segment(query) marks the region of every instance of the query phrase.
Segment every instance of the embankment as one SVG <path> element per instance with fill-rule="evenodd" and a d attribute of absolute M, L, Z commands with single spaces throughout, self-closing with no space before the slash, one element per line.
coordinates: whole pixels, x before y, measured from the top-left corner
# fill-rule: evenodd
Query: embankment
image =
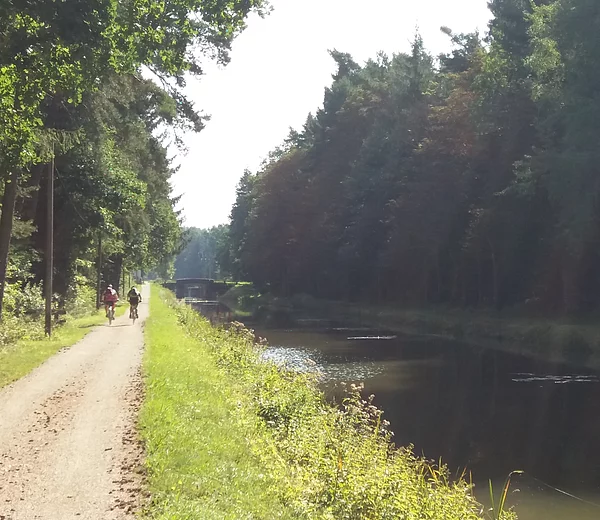
<path fill-rule="evenodd" d="M 255 344 L 253 334 L 235 323 L 228 330 L 214 329 L 194 311 L 176 302 L 167 291 L 155 288 L 146 329 L 145 379 L 147 392 L 141 418 L 141 429 L 147 452 L 148 486 L 152 498 L 147 518 L 258 519 L 324 519 L 443 518 L 447 520 L 475 520 L 484 518 L 481 506 L 477 504 L 465 482 L 450 482 L 445 468 L 438 468 L 415 456 L 408 449 L 395 449 L 379 411 L 354 388 L 339 408 L 328 404 L 311 376 L 294 373 L 261 360 L 261 346 Z M 498 517 L 506 520 L 515 516 L 511 513 L 502 513 Z"/>
<path fill-rule="evenodd" d="M 292 300 L 293 306 L 314 315 L 325 316 L 335 321 L 391 330 L 400 333 L 411 335 L 439 337 L 532 356 L 549 361 L 564 362 L 596 369 L 600 369 L 600 326 L 590 319 L 583 320 L 553 319 L 537 316 L 525 316 L 514 311 L 500 312 L 444 308 L 414 309 L 315 300 L 301 298 Z"/>

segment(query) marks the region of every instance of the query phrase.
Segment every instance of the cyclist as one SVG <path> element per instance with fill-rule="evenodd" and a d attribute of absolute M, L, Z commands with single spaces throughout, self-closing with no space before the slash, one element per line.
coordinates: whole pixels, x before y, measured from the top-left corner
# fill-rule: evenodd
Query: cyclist
<path fill-rule="evenodd" d="M 119 298 L 118 293 L 114 290 L 112 285 L 110 283 L 104 293 L 103 300 L 104 300 L 106 317 L 108 317 L 109 306 L 114 312 L 115 305 Z"/>
<path fill-rule="evenodd" d="M 138 305 L 142 300 L 141 294 L 134 285 L 130 290 L 127 295 L 128 300 L 130 304 L 130 318 L 133 319 L 134 315 L 137 319 L 138 313 L 137 309 Z"/>

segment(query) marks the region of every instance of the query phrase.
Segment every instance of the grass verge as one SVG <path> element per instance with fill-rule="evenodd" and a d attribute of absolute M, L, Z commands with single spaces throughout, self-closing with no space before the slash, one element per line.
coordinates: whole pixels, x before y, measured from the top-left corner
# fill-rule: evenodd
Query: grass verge
<path fill-rule="evenodd" d="M 61 349 L 72 346 L 79 341 L 96 326 L 103 324 L 106 320 L 103 311 L 91 315 L 72 319 L 68 317 L 66 323 L 54 329 L 52 338 L 48 339 L 44 337 L 44 326 L 41 321 L 31 322 L 21 322 L 20 326 L 29 329 L 22 334 L 25 338 L 8 345 L 0 346 L 0 388 L 5 386 L 17 380 L 27 374 Z M 126 306 L 119 306 L 116 314 L 121 315 L 125 312 Z"/>
<path fill-rule="evenodd" d="M 152 499 L 145 516 L 154 519 L 267 519 L 285 518 L 327 520 L 392 519 L 480 520 L 485 517 L 482 508 L 474 499 L 466 481 L 450 481 L 447 469 L 414 456 L 410 449 L 395 449 L 391 442 L 391 434 L 371 399 L 362 399 L 359 388 L 351 387 L 346 398 L 337 408 L 327 403 L 311 375 L 295 373 L 260 360 L 261 345 L 255 345 L 253 333 L 234 323 L 227 331 L 214 329 L 194 311 L 175 302 L 167 292 L 154 287 L 150 317 L 146 326 L 145 378 L 147 391 L 140 424 L 147 451 L 148 483 Z M 505 520 L 514 518 L 513 512 L 501 512 L 497 518 Z"/>
<path fill-rule="evenodd" d="M 181 317 L 163 301 L 164 293 L 153 286 L 150 302 L 150 317 L 145 324 L 146 354 L 144 365 L 146 388 L 146 399 L 139 422 L 146 445 L 150 492 L 153 498 L 146 514 L 151 519 L 224 519 L 289 518 L 275 490 L 274 482 L 259 455 L 263 436 L 258 419 L 248 409 L 247 400 L 233 380 L 218 367 L 208 344 L 219 339 L 207 324 L 199 324 L 205 334 L 203 340 L 189 335 L 181 325 Z"/>

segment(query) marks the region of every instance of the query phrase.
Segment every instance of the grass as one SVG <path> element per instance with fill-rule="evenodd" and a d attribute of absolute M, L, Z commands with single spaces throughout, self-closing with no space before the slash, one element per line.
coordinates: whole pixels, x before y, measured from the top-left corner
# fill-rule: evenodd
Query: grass
<path fill-rule="evenodd" d="M 146 443 L 150 491 L 154 500 L 146 513 L 149 518 L 172 519 L 214 519 L 289 518 L 274 490 L 274 481 L 256 453 L 262 438 L 258 419 L 244 410 L 244 398 L 234 381 L 218 368 L 206 345 L 185 333 L 175 312 L 164 303 L 153 286 L 153 296 L 150 300 L 150 315 L 145 328 L 147 351 L 144 365 L 146 384 L 146 399 L 140 419 L 141 430 Z"/>
<path fill-rule="evenodd" d="M 43 337 L 43 322 L 28 322 L 23 325 L 31 330 L 29 336 L 36 339 L 23 339 L 5 346 L 0 346 L 0 388 L 12 383 L 27 374 L 61 349 L 72 346 L 79 341 L 96 326 L 103 324 L 106 320 L 103 311 L 91 315 L 73 319 L 67 318 L 66 323 L 54 329 L 51 339 Z M 116 309 L 116 315 L 121 315 L 125 312 L 126 306 L 121 306 Z"/>
<path fill-rule="evenodd" d="M 487 515 L 472 495 L 470 485 L 463 480 L 451 481 L 447 468 L 415 456 L 409 448 L 395 448 L 381 412 L 372 405 L 372 398 L 362 398 L 360 388 L 352 387 L 339 407 L 328 404 L 311 375 L 296 373 L 260 360 L 261 346 L 255 343 L 253 334 L 240 324 L 232 324 L 228 330 L 214 329 L 194 311 L 176 303 L 166 291 L 153 288 L 150 317 L 146 327 L 147 349 L 144 368 L 147 392 L 140 425 L 147 452 L 148 486 L 152 498 L 144 517 L 155 519 L 250 519 L 371 520 L 403 518 L 414 520 L 481 520 Z M 493 519 L 508 520 L 514 518 L 513 512 L 500 511 Z"/>

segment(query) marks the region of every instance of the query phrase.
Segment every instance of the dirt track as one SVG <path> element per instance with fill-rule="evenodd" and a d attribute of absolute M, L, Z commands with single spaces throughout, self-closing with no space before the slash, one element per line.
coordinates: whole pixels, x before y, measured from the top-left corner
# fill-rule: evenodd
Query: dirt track
<path fill-rule="evenodd" d="M 143 288 L 144 301 L 139 308 L 140 320 L 133 326 L 127 316 L 117 319 L 112 326 L 99 326 L 74 347 L 62 351 L 26 377 L 0 391 L 0 520 L 59 520 L 76 519 L 113 520 L 133 517 L 141 502 L 141 449 L 137 441 L 135 423 L 141 395 L 140 366 L 143 348 L 142 324 L 147 314 L 149 289 Z"/>

